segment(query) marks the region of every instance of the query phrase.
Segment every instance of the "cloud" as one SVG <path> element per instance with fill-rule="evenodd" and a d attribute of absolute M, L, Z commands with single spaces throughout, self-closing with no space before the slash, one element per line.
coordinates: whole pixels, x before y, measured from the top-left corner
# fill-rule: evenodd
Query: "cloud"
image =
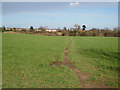
<path fill-rule="evenodd" d="M 69 2 L 69 7 L 78 7 L 79 6 L 79 2 L 71 2 L 70 4 Z"/>

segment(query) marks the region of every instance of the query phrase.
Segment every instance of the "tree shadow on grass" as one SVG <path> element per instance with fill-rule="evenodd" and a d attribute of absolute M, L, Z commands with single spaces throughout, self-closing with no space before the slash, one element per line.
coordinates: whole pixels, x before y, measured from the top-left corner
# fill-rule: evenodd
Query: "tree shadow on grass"
<path fill-rule="evenodd" d="M 82 54 L 95 58 L 103 58 L 107 60 L 111 60 L 110 59 L 114 60 L 118 60 L 118 54 L 120 53 L 116 52 L 109 52 L 97 49 L 82 49 L 81 51 L 80 49 L 80 54 Z"/>
<path fill-rule="evenodd" d="M 95 58 L 99 60 L 105 60 L 104 63 L 101 64 L 99 63 L 95 65 L 100 68 L 107 69 L 115 71 L 118 71 L 119 70 L 117 66 L 118 65 L 114 65 L 116 61 L 117 63 L 119 58 L 120 57 L 118 57 L 120 53 L 118 52 L 111 52 L 97 49 L 82 49 L 77 51 L 79 52 L 79 53 L 83 55 L 91 58 Z M 105 64 L 107 63 L 106 60 L 113 63 L 113 66 L 110 62 L 110 64 Z"/>

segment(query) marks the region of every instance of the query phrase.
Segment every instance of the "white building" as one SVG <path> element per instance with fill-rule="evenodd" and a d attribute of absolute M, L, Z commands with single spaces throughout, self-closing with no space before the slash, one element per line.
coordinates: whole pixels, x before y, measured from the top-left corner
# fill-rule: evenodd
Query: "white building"
<path fill-rule="evenodd" d="M 45 31 L 52 32 L 57 32 L 57 29 L 48 29 Z"/>

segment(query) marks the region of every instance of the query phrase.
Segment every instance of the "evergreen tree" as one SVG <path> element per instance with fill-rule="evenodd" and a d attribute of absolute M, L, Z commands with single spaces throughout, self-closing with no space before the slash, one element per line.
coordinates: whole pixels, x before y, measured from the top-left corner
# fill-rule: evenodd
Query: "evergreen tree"
<path fill-rule="evenodd" d="M 83 27 L 82 30 L 85 30 L 86 28 L 86 26 L 85 25 L 81 26 Z"/>
<path fill-rule="evenodd" d="M 34 31 L 34 29 L 32 25 L 30 28 L 30 31 Z"/>

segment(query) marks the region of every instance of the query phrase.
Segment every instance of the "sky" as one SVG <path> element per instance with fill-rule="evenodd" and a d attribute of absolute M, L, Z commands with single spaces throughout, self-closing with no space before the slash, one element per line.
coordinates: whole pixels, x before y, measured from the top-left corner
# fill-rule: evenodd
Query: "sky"
<path fill-rule="evenodd" d="M 73 27 L 74 24 L 79 24 L 81 27 L 84 23 L 87 27 L 87 29 L 96 28 L 102 28 L 100 29 L 107 27 L 111 29 L 118 26 L 118 3 L 116 2 L 3 2 L 2 5 L 2 25 L 4 25 L 7 27 L 14 27 L 18 28 L 22 27 L 25 28 L 29 28 L 30 26 L 34 26 L 32 27 L 37 28 L 41 26 L 48 26 L 48 28 L 61 28 L 65 27 L 69 28 Z"/>
<path fill-rule="evenodd" d="M 119 2 L 119 0 L 0 0 L 3 2 L 73 2 L 77 1 L 82 2 Z"/>

